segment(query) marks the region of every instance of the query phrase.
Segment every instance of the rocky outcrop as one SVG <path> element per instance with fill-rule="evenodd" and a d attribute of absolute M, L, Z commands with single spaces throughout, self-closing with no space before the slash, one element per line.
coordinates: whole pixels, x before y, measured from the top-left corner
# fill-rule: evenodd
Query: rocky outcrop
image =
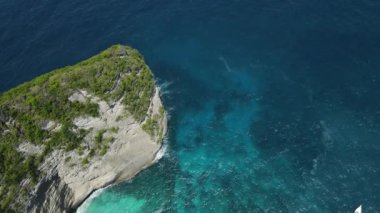
<path fill-rule="evenodd" d="M 121 45 L 115 45 L 77 64 L 54 70 L 0 94 L 0 212 L 65 212 L 75 208 L 95 190 L 113 183 L 128 179 L 152 164 L 161 146 L 161 142 L 166 130 L 167 117 L 159 96 L 159 90 L 155 85 L 153 73 L 145 63 L 142 55 L 135 49 Z"/>
<path fill-rule="evenodd" d="M 40 182 L 37 188 L 36 195 L 31 201 L 31 205 L 27 212 L 69 212 L 73 202 L 73 193 L 67 184 L 62 181 L 57 172 L 51 176 L 47 176 L 43 178 Z"/>
<path fill-rule="evenodd" d="M 39 170 L 45 174 L 36 186 L 26 212 L 68 212 L 76 208 L 95 190 L 107 186 L 107 185 L 129 179 L 145 168 L 153 164 L 155 157 L 161 146 L 160 140 L 162 139 L 157 135 L 149 135 L 142 127 L 143 123 L 135 121 L 125 110 L 121 100 L 114 103 L 108 103 L 81 90 L 79 94 L 74 94 L 70 97 L 70 101 L 81 100 L 88 98 L 93 102 L 99 104 L 100 117 L 79 117 L 74 120 L 74 124 L 79 128 L 88 132 L 84 140 L 88 147 L 82 154 L 76 150 L 69 152 L 62 150 L 55 150 L 51 153 L 40 167 Z M 157 87 L 156 89 L 147 114 L 147 119 L 154 116 L 159 118 L 159 124 L 160 132 L 165 134 L 167 130 L 167 118 L 166 113 L 162 114 L 159 109 L 163 107 L 159 95 L 159 91 Z M 99 132 L 108 147 L 107 152 L 100 154 L 90 153 L 93 148 L 97 146 L 95 138 L 99 136 Z M 85 162 L 83 156 L 90 156 Z"/>

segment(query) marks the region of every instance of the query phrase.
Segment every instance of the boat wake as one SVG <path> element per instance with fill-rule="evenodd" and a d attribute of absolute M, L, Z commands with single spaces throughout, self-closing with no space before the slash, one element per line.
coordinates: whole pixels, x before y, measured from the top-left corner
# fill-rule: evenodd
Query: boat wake
<path fill-rule="evenodd" d="M 221 61 L 228 72 L 232 72 L 232 70 L 229 65 L 227 61 L 223 56 L 219 56 L 219 60 Z"/>

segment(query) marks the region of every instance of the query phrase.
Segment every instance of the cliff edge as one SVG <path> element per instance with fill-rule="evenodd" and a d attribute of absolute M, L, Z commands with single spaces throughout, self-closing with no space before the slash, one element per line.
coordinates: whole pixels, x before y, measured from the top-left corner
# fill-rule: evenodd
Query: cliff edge
<path fill-rule="evenodd" d="M 1 94 L 0 99 L 0 208 L 1 212 L 66 212 L 75 209 L 95 190 L 116 182 L 128 179 L 153 163 L 167 129 L 167 116 L 159 96 L 159 90 L 155 85 L 153 75 L 140 54 L 135 50 L 127 46 L 115 45 L 95 56 L 77 64 L 53 71 Z"/>

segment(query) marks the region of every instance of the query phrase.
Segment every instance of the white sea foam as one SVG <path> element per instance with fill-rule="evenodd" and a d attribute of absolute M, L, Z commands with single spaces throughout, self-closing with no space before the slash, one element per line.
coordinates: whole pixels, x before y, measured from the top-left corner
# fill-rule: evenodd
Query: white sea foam
<path fill-rule="evenodd" d="M 172 82 L 164 81 L 166 82 L 161 83 L 158 87 L 161 95 L 169 94 L 170 92 L 170 90 L 168 88 L 174 83 Z"/>
<path fill-rule="evenodd" d="M 97 197 L 105 190 L 112 185 L 108 185 L 110 186 L 107 186 L 103 188 L 101 188 L 93 192 L 79 207 L 76 212 L 77 213 L 85 213 L 91 203 L 93 199 Z"/>
<path fill-rule="evenodd" d="M 164 141 L 164 143 L 160 149 L 156 154 L 154 161 L 155 162 L 159 161 L 160 159 L 166 155 L 168 147 L 167 143 Z"/>

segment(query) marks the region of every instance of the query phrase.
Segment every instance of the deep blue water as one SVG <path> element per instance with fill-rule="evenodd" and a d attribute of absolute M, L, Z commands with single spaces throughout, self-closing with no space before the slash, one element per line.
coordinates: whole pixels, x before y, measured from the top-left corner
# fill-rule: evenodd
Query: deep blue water
<path fill-rule="evenodd" d="M 116 43 L 128 44 L 140 50 L 163 88 L 163 98 L 170 114 L 170 130 L 167 141 L 170 149 L 159 163 L 140 174 L 130 182 L 108 188 L 90 203 L 87 212 L 338 212 L 351 212 L 362 203 L 365 212 L 380 212 L 380 2 L 375 0 L 336 1 L 298 0 L 220 0 L 216 1 L 184 0 L 153 0 L 102 1 L 15 0 L 0 2 L 0 92 L 53 69 L 78 62 Z"/>

